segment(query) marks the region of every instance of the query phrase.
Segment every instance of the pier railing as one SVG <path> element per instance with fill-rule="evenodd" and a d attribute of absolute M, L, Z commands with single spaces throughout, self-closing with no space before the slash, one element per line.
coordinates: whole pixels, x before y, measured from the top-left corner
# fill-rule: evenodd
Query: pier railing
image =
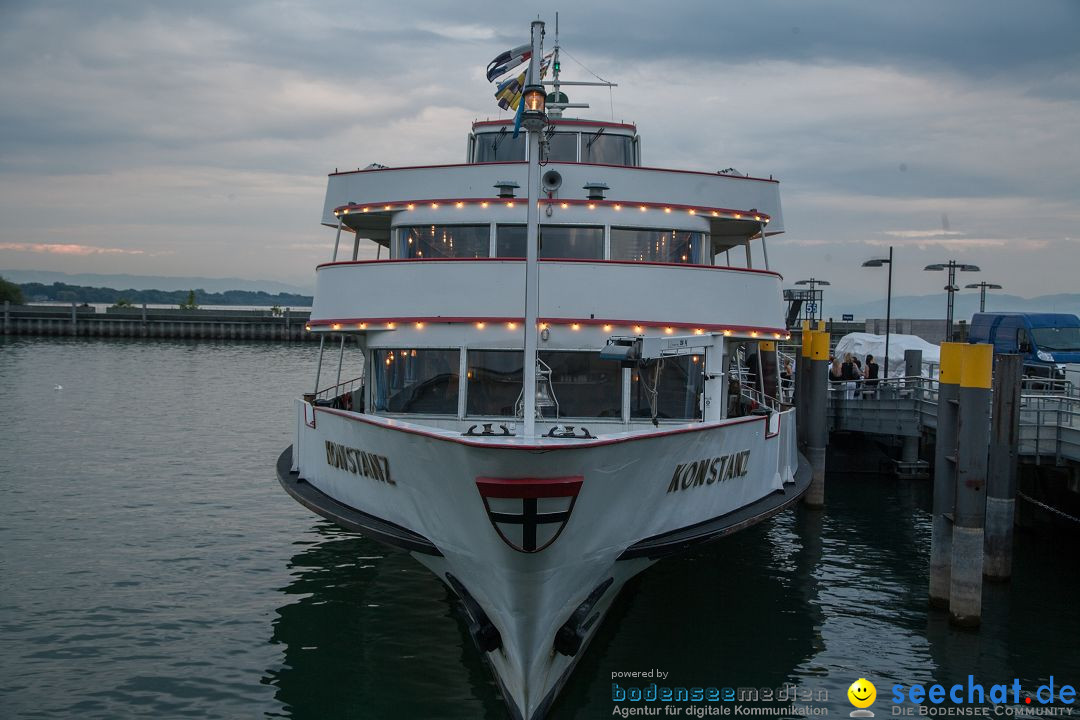
<path fill-rule="evenodd" d="M 827 420 L 830 431 L 845 431 L 905 437 L 920 437 L 925 431 L 936 431 L 938 410 L 938 381 L 933 378 L 913 376 L 881 380 L 873 386 L 866 383 L 830 382 L 827 406 Z M 1065 462 L 1080 462 L 1080 400 L 1072 383 L 1062 380 L 1025 378 L 1022 384 L 1019 426 L 1019 453 L 1032 459 L 1034 463 L 1052 462 L 1059 465 Z"/>

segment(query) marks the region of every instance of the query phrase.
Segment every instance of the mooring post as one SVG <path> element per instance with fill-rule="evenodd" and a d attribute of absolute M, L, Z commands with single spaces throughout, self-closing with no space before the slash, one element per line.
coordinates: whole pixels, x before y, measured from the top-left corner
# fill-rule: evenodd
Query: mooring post
<path fill-rule="evenodd" d="M 917 349 L 909 349 L 904 352 L 905 366 L 905 383 L 911 391 L 913 400 L 919 400 L 921 389 L 922 357 L 922 351 Z M 904 437 L 902 442 L 901 459 L 902 467 L 905 472 L 912 472 L 916 466 L 919 458 L 919 437 Z"/>
<path fill-rule="evenodd" d="M 802 447 L 806 444 L 807 410 L 809 399 L 809 382 L 811 355 L 811 336 L 812 332 L 809 321 L 803 321 L 801 335 L 801 351 L 796 358 L 795 381 L 795 388 L 797 446 Z"/>
<path fill-rule="evenodd" d="M 1015 354 L 1001 354 L 996 357 L 993 379 L 990 452 L 986 503 L 984 576 L 993 580 L 1007 580 L 1011 577 L 1014 517 L 1018 467 L 1019 416 L 1022 368 L 1022 356 Z"/>
<path fill-rule="evenodd" d="M 948 608 L 950 594 L 952 549 L 952 515 L 955 508 L 957 423 L 958 395 L 964 357 L 962 343 L 943 343 L 940 348 L 939 384 L 933 484 L 932 525 L 930 560 L 929 602 L 932 607 Z"/>
<path fill-rule="evenodd" d="M 990 433 L 990 405 L 993 347 L 989 344 L 963 345 L 964 358 L 958 398 L 956 493 L 952 548 L 952 560 L 949 607 L 951 620 L 955 625 L 976 626 L 981 622 L 981 609 L 987 469 Z"/>
<path fill-rule="evenodd" d="M 810 486 L 804 498 L 804 503 L 810 508 L 824 508 L 824 492 L 826 453 L 828 434 L 826 413 L 828 390 L 828 362 L 831 335 L 827 332 L 813 332 L 812 341 L 808 389 L 810 396 L 806 420 L 807 428 L 807 456 L 812 468 L 812 478 Z"/>

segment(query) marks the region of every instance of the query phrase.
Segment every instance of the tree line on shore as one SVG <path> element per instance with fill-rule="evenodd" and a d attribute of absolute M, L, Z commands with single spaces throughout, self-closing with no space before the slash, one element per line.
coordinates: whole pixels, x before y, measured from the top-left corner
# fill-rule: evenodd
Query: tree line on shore
<path fill-rule="evenodd" d="M 117 289 L 74 285 L 58 282 L 50 284 L 32 283 L 15 284 L 0 278 L 0 302 L 7 300 L 15 304 L 38 301 L 51 301 L 85 303 L 106 303 L 122 306 L 132 306 L 145 304 L 171 305 L 195 307 L 199 305 L 224 305 L 310 307 L 313 300 L 311 296 L 289 293 L 279 293 L 273 294 L 261 291 L 231 290 L 214 293 L 200 289 L 171 291 L 153 290 Z"/>

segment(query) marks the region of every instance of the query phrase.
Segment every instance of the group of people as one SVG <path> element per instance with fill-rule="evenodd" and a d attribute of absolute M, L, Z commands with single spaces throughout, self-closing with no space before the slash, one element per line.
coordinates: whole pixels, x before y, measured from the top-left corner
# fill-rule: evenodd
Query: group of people
<path fill-rule="evenodd" d="M 879 380 L 879 366 L 870 353 L 865 356 L 865 367 L 856 356 L 849 352 L 844 354 L 843 359 L 838 356 L 832 356 L 829 371 L 829 381 L 834 382 L 842 382 L 845 399 L 854 399 L 857 388 L 861 385 L 869 389 L 875 389 Z"/>

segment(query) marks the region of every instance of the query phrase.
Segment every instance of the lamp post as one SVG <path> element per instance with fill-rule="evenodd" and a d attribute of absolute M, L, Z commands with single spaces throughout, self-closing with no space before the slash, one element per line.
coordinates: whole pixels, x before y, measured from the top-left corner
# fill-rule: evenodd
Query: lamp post
<path fill-rule="evenodd" d="M 814 314 L 811 314 L 810 320 L 814 320 L 823 317 L 823 295 L 815 295 L 815 288 L 818 286 L 828 286 L 832 283 L 824 280 L 819 280 L 812 277 L 809 279 L 796 281 L 794 285 L 809 285 L 812 298 L 817 306 L 817 318 L 814 317 Z"/>
<path fill-rule="evenodd" d="M 954 306 L 954 293 L 959 289 L 955 284 L 955 275 L 957 270 L 968 272 L 981 271 L 977 265 L 960 263 L 954 260 L 949 260 L 948 263 L 927 265 L 923 270 L 930 271 L 948 270 L 948 283 L 944 289 L 948 292 L 946 327 L 946 341 L 952 341 Z"/>
<path fill-rule="evenodd" d="M 968 284 L 964 287 L 968 289 L 980 288 L 980 313 L 985 312 L 986 289 L 1002 289 L 1001 285 L 990 283 L 983 281 L 984 282 Z"/>
<path fill-rule="evenodd" d="M 538 267 L 539 214 L 537 205 L 540 195 L 540 145 L 544 127 L 547 122 L 545 112 L 546 94 L 541 84 L 540 67 L 544 23 L 538 20 L 531 23 L 532 54 L 521 101 L 522 123 L 528 133 L 529 155 L 527 198 L 527 217 L 524 342 L 523 365 L 523 428 L 525 437 L 535 437 L 537 377 Z"/>
<path fill-rule="evenodd" d="M 893 264 L 893 247 L 890 245 L 888 258 L 877 258 L 866 261 L 861 265 L 864 267 L 880 267 L 886 264 L 888 265 L 887 299 L 886 322 L 886 336 L 884 366 L 884 372 L 883 379 L 887 379 L 889 374 L 889 352 L 891 324 L 891 284 Z"/>

